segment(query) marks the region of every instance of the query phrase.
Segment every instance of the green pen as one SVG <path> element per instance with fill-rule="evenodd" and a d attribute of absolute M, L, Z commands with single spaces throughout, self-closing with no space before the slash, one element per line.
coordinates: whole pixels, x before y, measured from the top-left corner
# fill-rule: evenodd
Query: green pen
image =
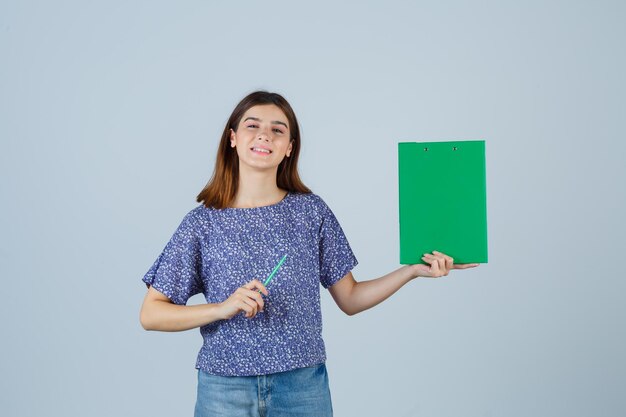
<path fill-rule="evenodd" d="M 264 286 L 268 286 L 268 285 L 280 267 L 284 262 L 287 256 L 287 254 L 285 254 L 279 262 L 274 268 L 273 270 L 263 284 Z M 261 291 L 259 290 L 258 292 L 260 293 Z"/>

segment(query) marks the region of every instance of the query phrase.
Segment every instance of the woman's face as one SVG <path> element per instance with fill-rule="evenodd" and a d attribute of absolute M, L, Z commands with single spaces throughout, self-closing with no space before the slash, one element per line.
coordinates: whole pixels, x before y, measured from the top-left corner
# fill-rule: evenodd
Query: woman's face
<path fill-rule="evenodd" d="M 240 165 L 244 164 L 257 169 L 276 169 L 285 156 L 290 157 L 292 147 L 291 134 L 288 121 L 282 110 L 273 104 L 253 106 L 245 112 L 239 123 L 236 132 L 231 129 L 231 147 L 235 147 L 237 151 Z"/>

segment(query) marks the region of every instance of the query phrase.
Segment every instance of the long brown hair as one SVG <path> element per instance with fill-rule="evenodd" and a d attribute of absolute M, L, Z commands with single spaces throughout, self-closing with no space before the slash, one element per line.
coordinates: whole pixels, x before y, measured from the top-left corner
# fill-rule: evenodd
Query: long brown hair
<path fill-rule="evenodd" d="M 285 157 L 278 167 L 277 174 L 277 186 L 290 192 L 311 193 L 310 189 L 303 184 L 298 174 L 297 165 L 301 143 L 299 127 L 296 116 L 290 105 L 280 94 L 263 91 L 255 91 L 242 99 L 233 111 L 224 129 L 218 148 L 214 171 L 210 180 L 197 197 L 197 202 L 203 202 L 205 206 L 220 209 L 228 207 L 234 199 L 238 188 L 239 166 L 239 159 L 235 148 L 230 147 L 230 128 L 236 132 L 240 121 L 246 111 L 253 106 L 260 105 L 273 104 L 280 108 L 287 118 L 291 134 L 292 148 L 290 157 Z"/>

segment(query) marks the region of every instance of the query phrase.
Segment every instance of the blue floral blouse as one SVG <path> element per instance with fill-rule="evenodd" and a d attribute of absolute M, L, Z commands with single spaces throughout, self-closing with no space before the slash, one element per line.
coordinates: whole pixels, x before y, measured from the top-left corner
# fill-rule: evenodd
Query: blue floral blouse
<path fill-rule="evenodd" d="M 187 213 L 160 255 L 143 278 L 144 282 L 164 294 L 175 304 L 184 305 L 192 295 L 203 293 L 207 303 L 218 303 L 224 301 L 239 287 L 253 279 L 263 282 L 286 253 L 287 258 L 268 286 L 269 295 L 265 299 L 265 309 L 253 318 L 246 318 L 242 313 L 229 320 L 220 320 L 199 328 L 203 338 L 203 345 L 197 357 L 196 367 L 214 375 L 235 376 L 260 375 L 315 365 L 326 361 L 325 347 L 322 338 L 322 321 L 320 305 L 320 284 L 326 288 L 332 286 L 354 268 L 358 263 L 334 214 L 321 198 L 314 194 L 288 193 L 283 200 L 273 205 L 253 208 L 236 208 L 214 209 L 200 205 Z"/>

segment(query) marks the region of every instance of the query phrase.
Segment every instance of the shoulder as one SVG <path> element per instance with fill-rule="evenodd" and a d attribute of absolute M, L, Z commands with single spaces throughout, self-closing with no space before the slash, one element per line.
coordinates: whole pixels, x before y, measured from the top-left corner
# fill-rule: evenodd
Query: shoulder
<path fill-rule="evenodd" d="M 328 206 L 321 196 L 314 193 L 292 193 L 292 197 L 296 204 L 303 206 L 310 210 L 314 211 L 315 213 L 322 214 L 329 210 Z"/>
<path fill-rule="evenodd" d="M 186 213 L 183 218 L 183 222 L 193 223 L 197 223 L 204 217 L 206 217 L 204 212 L 210 209 L 208 209 L 201 204 L 200 204 Z"/>
<path fill-rule="evenodd" d="M 312 193 L 291 193 L 291 194 L 295 200 L 315 206 L 327 206 L 325 202 L 322 197 L 317 194 L 310 192 Z"/>
<path fill-rule="evenodd" d="M 313 193 L 294 194 L 295 198 L 300 201 L 295 205 L 299 207 L 298 211 L 307 217 L 314 219 L 314 221 L 320 225 L 328 221 L 337 221 L 334 213 L 322 197 Z"/>
<path fill-rule="evenodd" d="M 182 219 L 180 226 L 181 228 L 197 232 L 204 227 L 208 225 L 210 213 L 211 209 L 206 208 L 202 203 L 187 212 Z"/>

